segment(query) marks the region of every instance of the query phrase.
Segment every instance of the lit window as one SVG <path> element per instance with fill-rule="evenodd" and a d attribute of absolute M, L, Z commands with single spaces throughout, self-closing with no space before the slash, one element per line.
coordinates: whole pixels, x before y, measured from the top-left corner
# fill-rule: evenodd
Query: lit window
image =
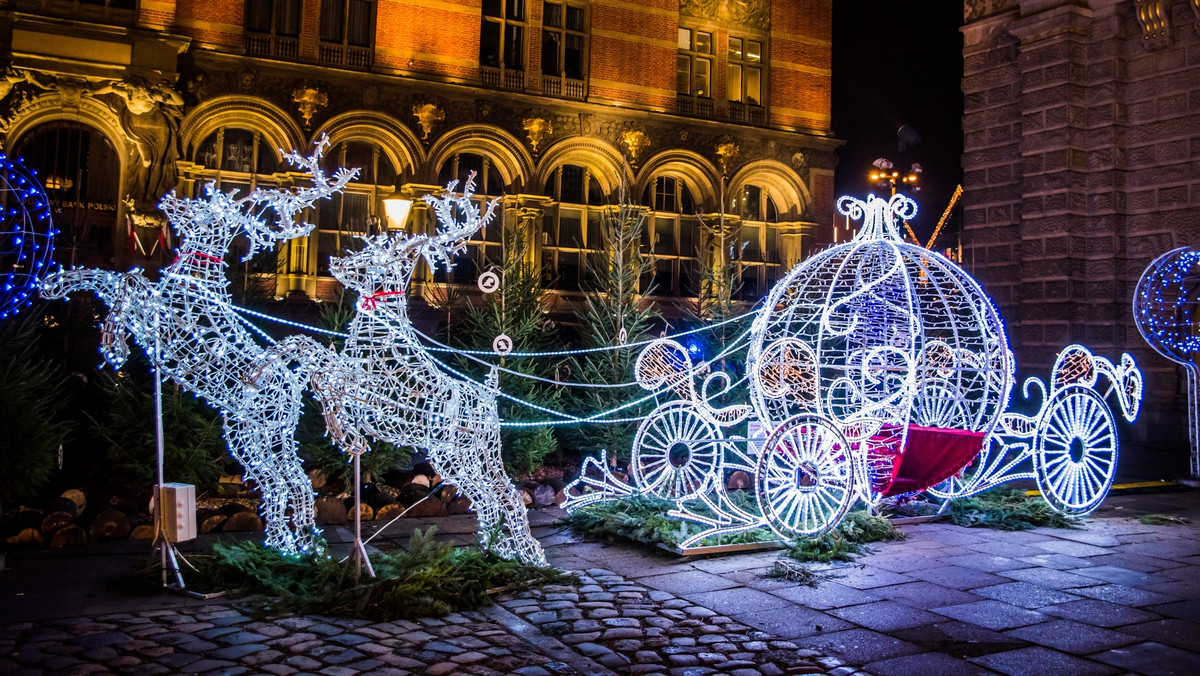
<path fill-rule="evenodd" d="M 729 42 L 727 72 L 727 100 L 761 107 L 763 100 L 762 41 L 730 36 Z"/>
<path fill-rule="evenodd" d="M 711 98 L 711 78 L 713 46 L 712 33 L 686 28 L 679 28 L 678 35 L 677 76 L 677 93 L 682 96 L 693 96 L 703 98 Z"/>

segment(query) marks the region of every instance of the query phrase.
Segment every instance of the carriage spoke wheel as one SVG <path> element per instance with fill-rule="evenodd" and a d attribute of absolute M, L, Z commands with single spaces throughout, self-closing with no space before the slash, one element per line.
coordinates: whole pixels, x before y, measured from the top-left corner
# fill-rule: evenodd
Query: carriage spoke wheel
<path fill-rule="evenodd" d="M 645 493 L 667 500 L 685 500 L 695 497 L 704 487 L 708 477 L 720 474 L 723 458 L 722 436 L 716 423 L 689 402 L 675 401 L 661 406 L 650 414 L 639 427 L 633 446 L 631 469 L 637 486 Z"/>
<path fill-rule="evenodd" d="M 1100 396 L 1089 388 L 1081 386 L 1066 386 L 1051 397 L 1038 423 L 1034 458 L 1037 483 L 1046 501 L 1055 509 L 1073 515 L 1083 515 L 1092 512 L 1105 498 L 1113 482 L 1118 456 L 1118 441 L 1113 414 Z"/>
<path fill-rule="evenodd" d="M 768 437 L 756 469 L 756 488 L 759 505 L 771 528 L 783 538 L 814 535 L 835 527 L 855 500 L 851 448 L 842 432 L 827 419 L 811 414 L 800 414 L 785 421 Z"/>

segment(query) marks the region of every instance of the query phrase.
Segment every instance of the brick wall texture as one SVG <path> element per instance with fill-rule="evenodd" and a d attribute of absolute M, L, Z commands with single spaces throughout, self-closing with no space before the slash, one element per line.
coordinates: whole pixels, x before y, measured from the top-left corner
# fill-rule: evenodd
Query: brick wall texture
<path fill-rule="evenodd" d="M 1047 376 L 1058 349 L 1077 341 L 1114 360 L 1123 350 L 1133 353 L 1147 378 L 1146 400 L 1138 423 L 1121 429 L 1128 453 L 1122 459 L 1123 472 L 1137 473 L 1138 457 L 1155 467 L 1186 468 L 1185 384 L 1180 370 L 1151 350 L 1140 337 L 1131 314 L 1132 292 L 1142 272 L 1153 258 L 1174 247 L 1200 244 L 1200 18 L 1188 0 L 1160 0 L 1169 20 L 1166 32 L 1144 33 L 1132 0 L 1048 1 L 972 0 L 965 3 L 964 50 L 964 262 L 996 300 L 1006 321 L 1020 375 Z"/>

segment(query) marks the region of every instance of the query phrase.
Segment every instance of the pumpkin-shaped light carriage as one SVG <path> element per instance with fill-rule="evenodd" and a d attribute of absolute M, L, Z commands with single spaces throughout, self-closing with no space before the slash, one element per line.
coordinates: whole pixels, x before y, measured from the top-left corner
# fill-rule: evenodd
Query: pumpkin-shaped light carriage
<path fill-rule="evenodd" d="M 1071 514 L 1087 514 L 1101 503 L 1114 479 L 1118 450 L 1115 419 L 1105 400 L 1113 391 L 1127 420 L 1137 416 L 1142 380 L 1129 354 L 1117 366 L 1075 344 L 1064 349 L 1056 361 L 1048 387 L 1034 377 L 1025 382 L 1024 395 L 1042 397 L 1035 415 L 1006 412 L 1014 380 L 1014 364 L 999 313 L 976 281 L 961 267 L 937 253 L 902 240 L 896 221 L 914 217 L 917 204 L 901 194 L 888 200 L 841 198 L 838 211 L 864 223 L 854 239 L 817 253 L 795 268 L 771 290 L 751 329 L 746 371 L 751 405 L 716 408 L 709 404 L 714 383 L 724 392 L 730 381 L 722 374 L 709 374 L 698 392 L 693 384 L 695 370 L 682 347 L 672 341 L 658 341 L 645 348 L 638 362 L 638 377 L 647 389 L 673 391 L 680 399 L 662 405 L 641 424 L 632 453 L 630 490 L 678 501 L 677 515 L 706 525 L 704 532 L 682 544 L 686 547 L 714 535 L 767 525 L 783 538 L 817 534 L 835 526 L 854 502 L 927 490 L 943 500 L 966 496 L 1015 478 L 1036 478 L 1044 498 L 1055 508 Z M 734 503 L 724 489 L 723 470 L 731 464 L 753 471 L 758 513 Z M 750 416 L 767 435 L 741 444 L 723 437 L 721 430 Z"/>

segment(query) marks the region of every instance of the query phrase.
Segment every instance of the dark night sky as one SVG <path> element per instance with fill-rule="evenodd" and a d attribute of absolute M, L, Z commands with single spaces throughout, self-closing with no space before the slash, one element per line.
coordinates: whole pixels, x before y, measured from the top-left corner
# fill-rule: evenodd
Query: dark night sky
<path fill-rule="evenodd" d="M 923 168 L 920 192 L 913 194 L 921 209 L 911 225 L 924 240 L 932 230 L 962 177 L 960 158 L 962 147 L 961 116 L 963 106 L 960 85 L 962 70 L 962 3 L 943 0 L 837 0 L 833 1 L 833 78 L 832 117 L 834 135 L 846 143 L 840 150 L 835 180 L 837 195 L 851 194 L 863 198 L 870 192 L 887 196 L 866 177 L 875 158 L 888 157 L 901 172 L 917 161 Z M 903 153 L 898 151 L 897 129 L 903 124 L 911 125 L 922 137 L 919 144 Z M 961 209 L 957 209 L 938 242 L 943 249 L 955 243 L 951 228 L 959 223 Z"/>

